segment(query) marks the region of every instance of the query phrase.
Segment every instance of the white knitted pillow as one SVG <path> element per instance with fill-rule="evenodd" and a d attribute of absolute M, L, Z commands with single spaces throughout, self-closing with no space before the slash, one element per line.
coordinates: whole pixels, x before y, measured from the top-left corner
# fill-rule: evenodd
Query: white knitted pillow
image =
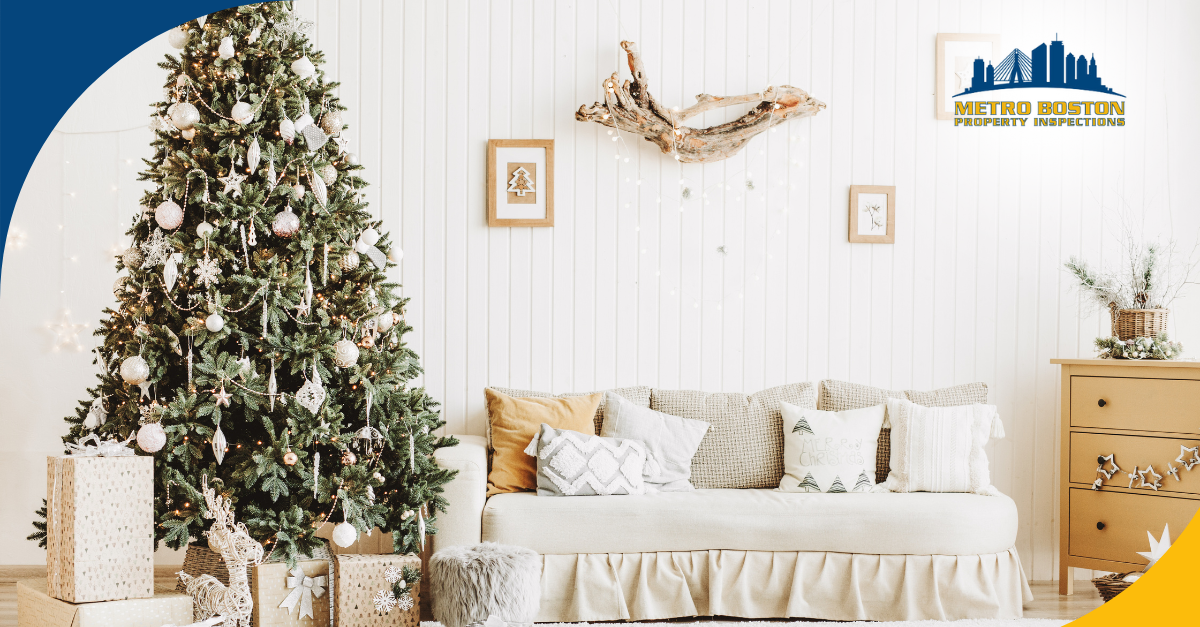
<path fill-rule="evenodd" d="M 987 457 L 983 447 L 991 437 L 1004 438 L 1003 427 L 994 406 L 977 404 L 948 407 L 925 407 L 903 399 L 888 399 L 886 423 L 891 427 L 890 473 L 878 491 L 905 492 L 962 492 L 993 495 L 1000 494 L 991 484 Z"/>

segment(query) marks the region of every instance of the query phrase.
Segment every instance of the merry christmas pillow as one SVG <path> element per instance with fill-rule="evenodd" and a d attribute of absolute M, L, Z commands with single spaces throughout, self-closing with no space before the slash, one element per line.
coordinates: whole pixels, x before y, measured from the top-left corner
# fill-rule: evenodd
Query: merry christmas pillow
<path fill-rule="evenodd" d="M 784 474 L 778 489 L 790 492 L 823 492 L 828 493 L 869 492 L 874 485 L 877 445 L 885 414 L 885 405 L 835 412 L 802 408 L 782 401 L 781 408 L 784 436 Z"/>

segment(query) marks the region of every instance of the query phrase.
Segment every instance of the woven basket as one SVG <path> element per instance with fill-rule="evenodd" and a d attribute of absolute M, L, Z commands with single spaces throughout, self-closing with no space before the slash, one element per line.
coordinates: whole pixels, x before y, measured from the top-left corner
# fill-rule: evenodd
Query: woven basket
<path fill-rule="evenodd" d="M 1111 311 L 1112 333 L 1122 341 L 1126 341 L 1141 337 L 1153 338 L 1167 331 L 1167 324 L 1169 313 L 1169 309 L 1120 309 L 1113 307 Z"/>
<path fill-rule="evenodd" d="M 1114 573 L 1106 576 L 1097 578 L 1092 580 L 1104 602 L 1109 601 L 1127 588 L 1133 584 L 1122 579 L 1132 573 Z"/>
<path fill-rule="evenodd" d="M 193 577 L 197 577 L 204 574 L 210 574 L 223 584 L 227 586 L 229 582 L 229 576 L 228 571 L 222 558 L 219 554 L 200 544 L 193 543 L 188 545 L 183 566 L 181 571 Z M 180 593 L 187 594 L 186 589 L 181 581 L 177 580 L 175 590 Z"/>

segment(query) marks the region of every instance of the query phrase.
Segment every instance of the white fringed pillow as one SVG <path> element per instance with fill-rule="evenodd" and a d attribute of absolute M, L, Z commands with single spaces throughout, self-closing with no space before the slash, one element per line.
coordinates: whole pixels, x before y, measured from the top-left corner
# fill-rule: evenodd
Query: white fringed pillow
<path fill-rule="evenodd" d="M 892 492 L 957 492 L 995 495 L 1000 493 L 991 485 L 988 461 L 984 448 L 990 438 L 1004 438 L 1004 430 L 995 406 L 978 404 L 949 407 L 925 407 L 903 399 L 888 399 L 885 426 L 891 428 L 890 472 L 887 479 L 880 487 Z"/>

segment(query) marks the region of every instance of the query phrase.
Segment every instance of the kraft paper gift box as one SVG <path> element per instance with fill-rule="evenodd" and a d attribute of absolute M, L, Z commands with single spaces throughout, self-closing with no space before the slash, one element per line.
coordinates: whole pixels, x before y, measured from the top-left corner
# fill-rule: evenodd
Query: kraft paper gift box
<path fill-rule="evenodd" d="M 47 581 L 39 579 L 17 581 L 18 627 L 161 627 L 166 624 L 185 625 L 192 623 L 193 604 L 190 596 L 173 592 L 170 586 L 157 587 L 150 598 L 75 604 L 50 597 L 47 593 Z"/>
<path fill-rule="evenodd" d="M 296 569 L 289 569 L 285 562 L 259 564 L 250 568 L 250 583 L 253 600 L 252 626 L 257 627 L 328 627 L 331 622 L 329 584 L 330 560 L 326 558 L 297 560 Z M 288 606 L 280 607 L 287 600 Z"/>
<path fill-rule="evenodd" d="M 153 485 L 154 461 L 152 457 L 125 454 L 116 456 L 48 456 L 47 481 L 47 592 L 50 597 L 76 603 L 148 598 L 154 594 L 153 565 L 154 535 Z"/>
<path fill-rule="evenodd" d="M 357 555 L 339 554 L 334 556 L 336 574 L 333 586 L 334 602 L 334 627 L 419 627 L 420 597 L 420 583 L 412 584 L 409 594 L 414 602 L 410 610 L 401 610 L 398 606 L 385 614 L 376 611 L 373 598 L 381 590 L 391 590 L 393 586 L 385 578 L 385 571 L 390 565 L 402 570 L 406 566 L 421 569 L 421 558 L 416 555 Z"/>

